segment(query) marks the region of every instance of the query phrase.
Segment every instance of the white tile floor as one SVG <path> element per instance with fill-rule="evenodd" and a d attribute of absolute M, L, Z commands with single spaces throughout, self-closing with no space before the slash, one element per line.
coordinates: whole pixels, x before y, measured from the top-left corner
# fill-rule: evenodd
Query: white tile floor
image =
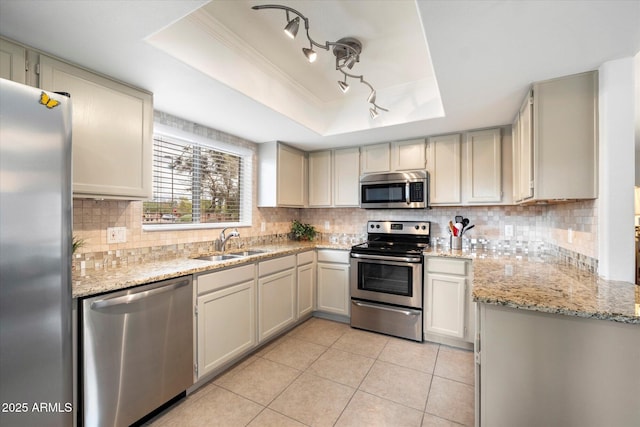
<path fill-rule="evenodd" d="M 153 427 L 186 426 L 400 426 L 472 426 L 474 422 L 474 370 L 473 353 L 433 343 L 419 343 L 353 329 L 348 325 L 313 317 L 218 377 L 149 423 Z"/>

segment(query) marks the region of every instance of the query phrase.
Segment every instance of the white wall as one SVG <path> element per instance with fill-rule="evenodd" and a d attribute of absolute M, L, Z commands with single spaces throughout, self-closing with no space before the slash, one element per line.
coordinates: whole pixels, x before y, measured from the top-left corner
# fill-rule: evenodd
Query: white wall
<path fill-rule="evenodd" d="M 599 70 L 599 202 L 598 224 L 599 228 L 599 275 L 607 279 L 635 282 L 634 267 L 635 261 L 634 211 L 635 155 L 635 58 L 630 57 L 604 63 Z"/>

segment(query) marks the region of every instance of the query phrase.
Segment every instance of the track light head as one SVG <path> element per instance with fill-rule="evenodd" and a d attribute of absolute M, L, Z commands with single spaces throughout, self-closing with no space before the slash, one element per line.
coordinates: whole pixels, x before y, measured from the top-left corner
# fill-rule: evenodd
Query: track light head
<path fill-rule="evenodd" d="M 373 89 L 369 96 L 367 100 L 369 103 L 374 104 L 375 104 L 376 96 L 376 91 L 374 90 Z"/>
<path fill-rule="evenodd" d="M 293 40 L 296 36 L 299 28 L 300 17 L 296 16 L 295 18 L 289 21 L 288 22 L 284 29 L 285 34 Z"/>
<path fill-rule="evenodd" d="M 317 58 L 317 53 L 311 48 L 303 48 L 302 50 L 304 54 L 310 63 L 314 63 Z"/>
<path fill-rule="evenodd" d="M 340 90 L 344 93 L 345 93 L 349 90 L 349 86 L 346 82 L 346 78 L 345 76 L 345 81 L 338 81 L 338 83 Z"/>
<path fill-rule="evenodd" d="M 376 108 L 374 107 L 375 108 L 370 108 L 369 110 L 371 118 L 375 120 L 378 117 L 379 113 L 378 113 Z"/>

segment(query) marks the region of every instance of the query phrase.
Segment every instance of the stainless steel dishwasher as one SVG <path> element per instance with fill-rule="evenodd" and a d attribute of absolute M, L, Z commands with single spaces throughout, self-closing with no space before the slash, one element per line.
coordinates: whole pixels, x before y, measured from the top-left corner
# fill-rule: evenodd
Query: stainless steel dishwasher
<path fill-rule="evenodd" d="M 88 426 L 128 426 L 182 393 L 193 384 L 193 325 L 192 280 L 190 276 L 164 281 L 89 298 L 82 300 L 81 371 L 81 424 Z"/>

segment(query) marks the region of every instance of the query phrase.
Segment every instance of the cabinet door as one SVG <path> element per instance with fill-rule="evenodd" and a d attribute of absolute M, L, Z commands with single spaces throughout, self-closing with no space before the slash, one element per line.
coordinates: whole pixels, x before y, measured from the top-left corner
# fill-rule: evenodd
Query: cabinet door
<path fill-rule="evenodd" d="M 436 136 L 428 138 L 427 170 L 429 171 L 430 189 L 430 200 L 431 204 L 461 204 L 461 143 L 459 134 L 451 134 L 453 135 Z"/>
<path fill-rule="evenodd" d="M 512 182 L 513 198 L 514 202 L 520 201 L 520 123 L 519 112 L 517 113 L 512 126 Z"/>
<path fill-rule="evenodd" d="M 597 169 L 598 97 L 598 72 L 587 72 L 535 84 L 533 91 L 533 148 L 534 186 L 533 197 L 537 200 L 562 199 L 588 199 L 597 197 Z"/>
<path fill-rule="evenodd" d="M 318 263 L 317 304 L 318 310 L 326 312 L 348 316 L 350 307 L 349 284 L 349 265 L 339 264 L 332 264 Z"/>
<path fill-rule="evenodd" d="M 295 321 L 296 286 L 295 273 L 295 269 L 294 268 L 263 277 L 258 279 L 258 292 L 259 342 L 260 342 L 282 330 L 287 326 Z"/>
<path fill-rule="evenodd" d="M 315 284 L 316 270 L 315 263 L 310 263 L 305 265 L 304 265 L 297 268 L 297 281 L 298 285 L 297 300 L 297 310 L 298 318 L 311 314 L 314 310 Z"/>
<path fill-rule="evenodd" d="M 488 130 L 469 132 L 466 135 L 466 176 L 467 202 L 472 203 L 477 203 L 500 202 L 502 199 L 502 145 L 500 135 L 500 129 L 492 129 Z"/>
<path fill-rule="evenodd" d="M 532 97 L 528 96 L 521 107 L 519 115 L 519 145 L 518 149 L 519 153 L 519 183 L 518 200 L 525 200 L 533 197 L 534 176 L 533 159 L 533 124 Z"/>
<path fill-rule="evenodd" d="M 255 320 L 255 283 L 253 280 L 197 297 L 197 352 L 198 378 L 201 378 L 227 362 L 242 354 L 256 345 Z"/>
<path fill-rule="evenodd" d="M 152 138 L 153 112 L 151 95 L 81 69 L 45 56 L 40 56 L 40 84 L 43 89 L 51 91 L 61 91 L 70 93 L 73 107 L 72 149 L 73 163 L 73 191 L 75 196 L 132 199 L 141 199 L 150 198 L 152 194 Z"/>
<path fill-rule="evenodd" d="M 327 207 L 332 205 L 332 178 L 331 155 L 331 151 L 324 151 L 320 152 L 314 152 L 309 154 L 309 207 Z"/>
<path fill-rule="evenodd" d="M 390 146 L 387 142 L 383 144 L 371 145 L 362 147 L 361 156 L 361 162 L 362 174 L 371 173 L 386 172 L 390 172 Z"/>
<path fill-rule="evenodd" d="M 8 41 L 0 39 L 0 77 L 5 79 L 24 84 L 26 84 L 26 52 L 24 48 Z"/>
<path fill-rule="evenodd" d="M 395 142 L 392 145 L 391 152 L 392 158 L 391 165 L 391 169 L 396 171 L 417 170 L 424 170 L 426 161 L 425 156 L 425 139 L 420 139 L 418 140 L 414 140 Z"/>
<path fill-rule="evenodd" d="M 465 277 L 428 273 L 426 277 L 426 283 L 427 287 L 425 299 L 426 303 L 425 322 L 425 327 L 426 331 L 430 332 L 462 339 L 465 334 L 465 289 L 466 281 Z"/>
<path fill-rule="evenodd" d="M 305 199 L 306 193 L 306 160 L 303 152 L 278 143 L 277 176 L 277 204 L 280 206 L 290 206 L 303 207 L 306 203 Z"/>
<path fill-rule="evenodd" d="M 334 150 L 334 198 L 333 203 L 335 207 L 359 206 L 359 197 L 360 153 L 359 148 L 350 148 L 346 149 Z"/>

